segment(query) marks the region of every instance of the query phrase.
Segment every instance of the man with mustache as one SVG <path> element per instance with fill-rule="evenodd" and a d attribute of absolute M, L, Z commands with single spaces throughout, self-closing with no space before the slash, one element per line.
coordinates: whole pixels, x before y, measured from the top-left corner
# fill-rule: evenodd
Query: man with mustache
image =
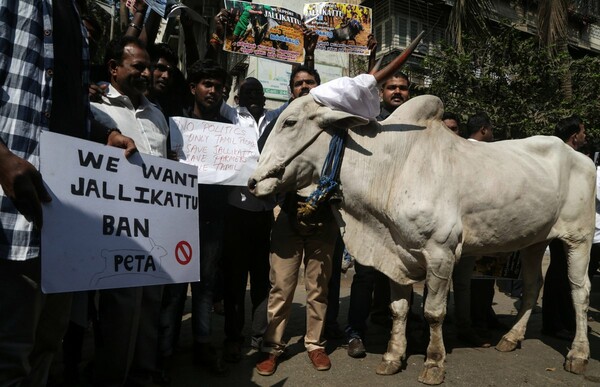
<path fill-rule="evenodd" d="M 105 61 L 109 73 L 110 85 L 102 99 L 102 103 L 92 103 L 92 110 L 95 118 L 101 122 L 118 125 L 108 127 L 118 127 L 135 141 L 140 152 L 159 156 L 166 157 L 167 146 L 168 126 L 164 117 L 160 110 L 146 98 L 144 94 L 150 86 L 151 79 L 150 58 L 143 43 L 137 38 L 125 36 L 110 42 L 105 55 Z"/>
<path fill-rule="evenodd" d="M 390 290 L 388 277 L 371 267 L 355 262 L 355 273 L 351 287 L 350 304 L 348 314 L 348 325 L 345 329 L 348 342 L 348 356 L 355 358 L 361 358 L 367 356 L 364 341 L 367 329 L 367 320 L 370 314 L 371 322 L 390 327 L 392 322 L 389 306 L 390 302 Z M 400 106 L 410 98 L 409 88 L 410 84 L 408 76 L 398 71 L 389 79 L 382 84 L 380 92 L 381 98 L 380 114 L 376 117 L 377 121 L 383 121 Z"/>
<path fill-rule="evenodd" d="M 149 382 L 157 367 L 158 337 L 158 326 L 163 286 L 143 286 L 99 291 L 98 319 L 100 335 L 94 361 L 94 386 L 123 385 L 143 385 Z M 105 58 L 109 74 L 110 84 L 100 103 L 92 103 L 92 111 L 95 118 L 111 127 L 118 127 L 128 136 L 134 139 L 140 152 L 163 157 L 167 157 L 167 140 L 169 129 L 162 112 L 144 96 L 151 79 L 150 58 L 143 44 L 138 38 L 126 36 L 112 40 L 107 47 Z"/>
<path fill-rule="evenodd" d="M 379 122 L 385 119 L 399 106 L 405 102 L 410 98 L 409 91 L 410 82 L 407 75 L 401 72 L 397 72 L 388 80 L 381 86 L 381 95 L 382 99 L 380 115 L 376 118 Z"/>
<path fill-rule="evenodd" d="M 322 284 L 328 284 L 333 274 L 333 261 L 336 242 L 339 238 L 338 228 L 328 205 L 322 206 L 315 216 L 305 219 L 299 219 L 298 210 L 310 195 L 313 189 L 287 193 L 279 211 L 275 209 L 275 218 L 271 235 L 270 275 L 272 287 L 270 291 L 268 303 L 268 325 L 263 338 L 263 353 L 255 368 L 260 375 L 269 376 L 275 373 L 281 355 L 286 345 L 283 339 L 285 329 L 289 320 L 294 293 L 299 277 L 301 265 L 304 261 L 307 304 L 306 332 L 304 342 L 309 358 L 315 369 L 322 371 L 330 369 L 331 365 L 330 359 L 324 349 L 325 345 L 323 334 L 327 321 L 327 310 L 329 286 Z M 298 66 L 292 72 L 289 85 L 292 95 L 291 100 L 304 96 L 321 83 L 319 73 L 310 66 Z M 270 131 L 274 125 L 274 121 L 267 130 Z M 335 320 L 336 314 L 328 319 Z"/>

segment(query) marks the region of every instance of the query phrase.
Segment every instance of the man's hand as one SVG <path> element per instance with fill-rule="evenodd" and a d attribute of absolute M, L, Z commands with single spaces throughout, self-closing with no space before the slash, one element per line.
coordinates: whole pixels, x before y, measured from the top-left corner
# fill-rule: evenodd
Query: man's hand
<path fill-rule="evenodd" d="M 368 36 L 367 47 L 370 51 L 369 59 L 368 63 L 369 73 L 373 75 L 378 69 L 376 65 L 377 65 L 376 58 L 376 51 L 378 43 L 374 35 L 373 34 L 369 34 Z"/>
<path fill-rule="evenodd" d="M 106 91 L 108 88 L 109 84 L 107 83 L 103 83 L 99 84 L 90 84 L 89 87 L 89 98 L 91 102 L 95 102 L 100 103 L 102 102 L 102 96 L 106 95 Z"/>
<path fill-rule="evenodd" d="M 373 34 L 369 34 L 368 36 L 367 47 L 372 52 L 377 49 L 378 42 Z"/>
<path fill-rule="evenodd" d="M 127 159 L 132 155 L 137 152 L 137 149 L 134 141 L 129 137 L 123 135 L 115 130 L 110 133 L 107 140 L 107 145 L 125 149 L 124 155 Z"/>
<path fill-rule="evenodd" d="M 313 56 L 317 45 L 318 39 L 318 35 L 315 31 L 310 29 L 303 24 L 302 29 L 303 29 L 305 54 Z"/>
<path fill-rule="evenodd" d="M 225 35 L 225 29 L 227 24 L 233 22 L 233 16 L 227 9 L 223 8 L 216 14 L 214 18 L 215 26 L 215 34 L 221 39 L 223 39 Z"/>
<path fill-rule="evenodd" d="M 144 0 L 127 0 L 126 2 L 126 6 L 130 11 L 132 14 L 138 11 L 146 13 L 145 12 L 147 8 L 147 5 Z"/>
<path fill-rule="evenodd" d="M 43 220 L 41 202 L 46 203 L 51 201 L 51 197 L 43 186 L 41 175 L 32 164 L 12 153 L 2 143 L 0 151 L 0 183 L 6 196 L 10 198 L 19 212 L 29 221 L 34 223 L 34 227 L 39 230 L 42 228 Z"/>

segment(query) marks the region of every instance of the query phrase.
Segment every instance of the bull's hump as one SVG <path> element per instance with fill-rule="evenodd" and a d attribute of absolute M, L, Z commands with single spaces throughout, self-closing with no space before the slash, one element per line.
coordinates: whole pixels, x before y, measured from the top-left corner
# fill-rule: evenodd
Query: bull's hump
<path fill-rule="evenodd" d="M 404 124 L 419 124 L 425 126 L 427 121 L 432 120 L 441 120 L 444 110 L 443 102 L 438 97 L 431 95 L 422 95 L 410 99 L 397 108 L 386 120 L 382 121 L 382 123 Z"/>

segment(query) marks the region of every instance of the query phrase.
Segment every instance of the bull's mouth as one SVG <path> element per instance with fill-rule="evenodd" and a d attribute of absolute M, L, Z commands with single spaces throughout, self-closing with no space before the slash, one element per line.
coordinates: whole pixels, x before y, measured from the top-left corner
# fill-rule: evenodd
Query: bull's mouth
<path fill-rule="evenodd" d="M 279 185 L 280 185 L 280 180 L 274 177 L 271 177 L 257 180 L 255 177 L 251 177 L 248 181 L 247 186 L 251 194 L 257 197 L 264 197 L 275 194 Z"/>

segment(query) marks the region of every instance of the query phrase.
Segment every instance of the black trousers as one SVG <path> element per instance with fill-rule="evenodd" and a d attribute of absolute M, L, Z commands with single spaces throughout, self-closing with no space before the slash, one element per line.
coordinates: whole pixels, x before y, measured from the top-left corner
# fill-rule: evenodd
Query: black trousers
<path fill-rule="evenodd" d="M 253 212 L 229 206 L 225 221 L 225 233 L 223 255 L 223 268 L 225 327 L 226 340 L 235 341 L 244 341 L 243 331 L 245 320 L 245 300 L 247 281 L 250 274 L 250 295 L 253 309 L 252 314 L 255 320 L 253 326 L 259 327 L 253 335 L 263 335 L 267 323 L 266 308 L 263 316 L 255 316 L 256 309 L 262 302 L 266 302 L 270 287 L 269 274 L 270 233 L 273 217 L 272 211 Z"/>

